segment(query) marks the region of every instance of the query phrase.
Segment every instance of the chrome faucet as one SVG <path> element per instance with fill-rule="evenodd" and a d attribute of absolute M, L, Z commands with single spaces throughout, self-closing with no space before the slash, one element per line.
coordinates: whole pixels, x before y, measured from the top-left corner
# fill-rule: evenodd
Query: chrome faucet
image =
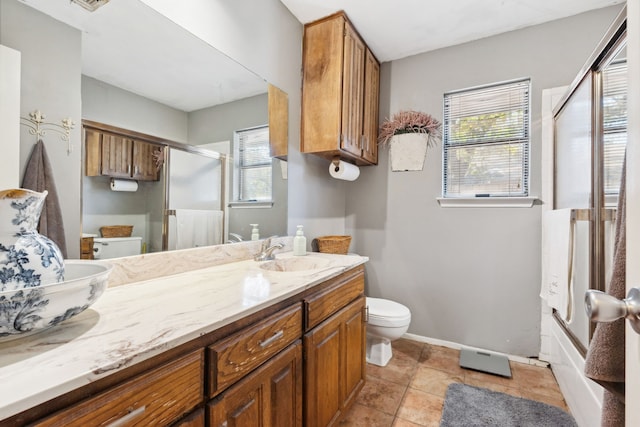
<path fill-rule="evenodd" d="M 266 261 L 275 259 L 275 255 L 272 253 L 276 249 L 281 249 L 285 246 L 281 243 L 277 243 L 271 246 L 271 239 L 278 236 L 272 236 L 263 240 L 260 253 L 257 254 L 254 258 L 255 261 Z"/>
<path fill-rule="evenodd" d="M 236 233 L 229 232 L 229 237 L 227 241 L 227 243 L 233 243 L 242 242 L 243 240 L 242 236 Z"/>

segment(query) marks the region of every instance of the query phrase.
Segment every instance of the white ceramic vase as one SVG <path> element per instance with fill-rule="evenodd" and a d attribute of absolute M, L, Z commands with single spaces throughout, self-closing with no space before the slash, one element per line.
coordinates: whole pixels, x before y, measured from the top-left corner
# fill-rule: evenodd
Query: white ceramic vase
<path fill-rule="evenodd" d="M 4 291 L 35 287 L 64 281 L 64 260 L 59 248 L 51 239 L 38 233 L 37 227 L 47 193 L 47 190 L 41 193 L 25 189 L 12 189 L 0 191 L 0 291 Z"/>
<path fill-rule="evenodd" d="M 406 133 L 393 136 L 390 141 L 390 156 L 391 170 L 395 172 L 400 171 L 418 171 L 423 170 L 428 144 L 428 135 L 420 133 Z"/>

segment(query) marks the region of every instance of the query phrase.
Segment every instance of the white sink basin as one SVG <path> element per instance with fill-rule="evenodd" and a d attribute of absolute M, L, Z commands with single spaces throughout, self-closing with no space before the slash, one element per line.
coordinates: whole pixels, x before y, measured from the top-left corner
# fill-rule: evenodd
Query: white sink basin
<path fill-rule="evenodd" d="M 260 265 L 260 268 L 270 271 L 283 272 L 291 272 L 304 271 L 319 270 L 327 267 L 330 265 L 330 261 L 326 259 L 308 256 L 303 257 L 287 258 L 278 259 L 271 261 L 267 261 Z"/>

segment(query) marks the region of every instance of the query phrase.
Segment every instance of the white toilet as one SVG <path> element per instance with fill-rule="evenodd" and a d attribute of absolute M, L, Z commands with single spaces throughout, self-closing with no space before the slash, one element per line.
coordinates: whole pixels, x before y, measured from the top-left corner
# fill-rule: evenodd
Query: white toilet
<path fill-rule="evenodd" d="M 398 339 L 407 332 L 411 319 L 411 311 L 405 306 L 396 302 L 384 299 L 367 297 L 366 302 L 368 310 L 367 336 L 366 339 L 367 346 L 366 353 L 366 358 L 367 362 L 380 366 L 386 366 L 392 356 L 391 341 Z"/>
<path fill-rule="evenodd" d="M 94 253 L 94 259 L 105 259 L 116 258 L 134 255 L 139 255 L 141 252 L 141 243 L 142 237 L 116 237 L 114 238 L 94 238 L 94 245 L 93 249 Z"/>

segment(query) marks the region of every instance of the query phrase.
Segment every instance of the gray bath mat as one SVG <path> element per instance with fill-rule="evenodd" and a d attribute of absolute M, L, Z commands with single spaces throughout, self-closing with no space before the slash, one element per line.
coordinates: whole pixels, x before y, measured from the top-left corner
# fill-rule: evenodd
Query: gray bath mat
<path fill-rule="evenodd" d="M 578 427 L 572 416 L 559 408 L 543 403 L 516 397 L 482 388 L 470 386 L 463 384 L 455 383 L 449 385 L 446 394 L 440 427 L 478 427 L 483 426 L 516 427 Z"/>

